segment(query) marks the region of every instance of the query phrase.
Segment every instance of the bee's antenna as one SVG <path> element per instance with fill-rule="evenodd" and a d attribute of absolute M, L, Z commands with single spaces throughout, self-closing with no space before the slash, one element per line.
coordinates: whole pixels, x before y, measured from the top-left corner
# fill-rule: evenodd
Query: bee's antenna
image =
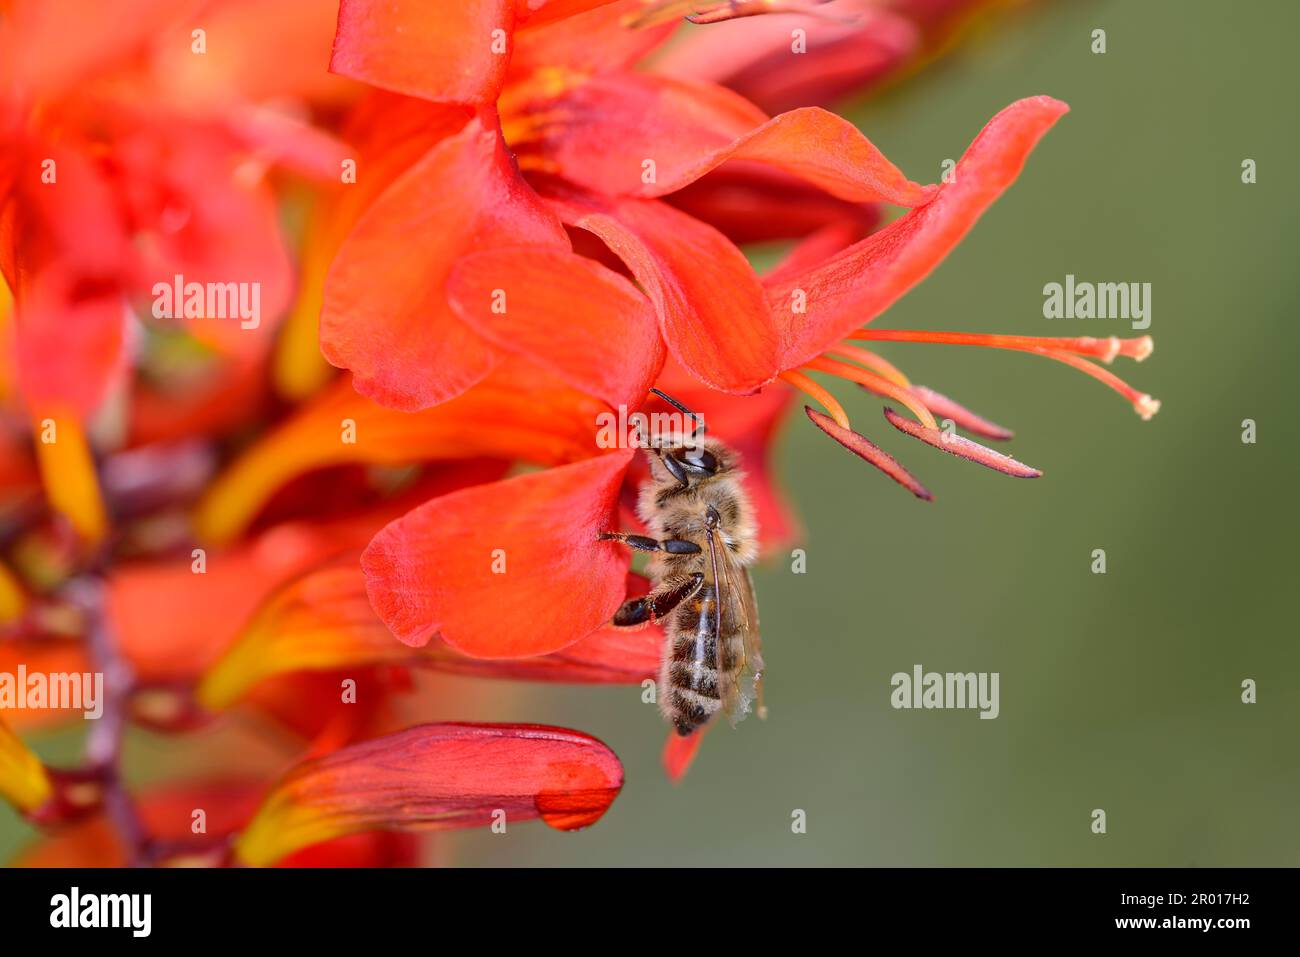
<path fill-rule="evenodd" d="M 650 392 L 656 395 L 683 413 L 696 419 L 697 415 L 685 407 L 682 403 L 656 388 L 651 388 Z"/>
<path fill-rule="evenodd" d="M 678 410 L 696 421 L 696 428 L 692 439 L 704 432 L 704 417 L 686 408 L 682 403 L 656 388 L 651 388 L 650 392 L 656 395 Z"/>

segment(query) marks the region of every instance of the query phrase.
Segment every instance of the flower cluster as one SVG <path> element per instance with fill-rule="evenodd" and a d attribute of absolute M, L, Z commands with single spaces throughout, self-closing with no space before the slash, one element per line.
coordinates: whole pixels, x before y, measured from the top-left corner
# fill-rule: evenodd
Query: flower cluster
<path fill-rule="evenodd" d="M 1113 387 L 1146 418 L 1158 405 L 1096 363 L 1149 355 L 1150 339 L 1034 338 L 878 329 L 869 324 L 941 262 L 1014 179 L 1066 105 L 1043 95 L 1020 100 L 993 117 L 941 184 L 912 182 L 853 125 L 823 106 L 838 96 L 896 80 L 948 46 L 988 3 L 972 0 L 663 2 L 659 0 L 218 0 L 210 2 L 15 0 L 0 11 L 0 329 L 0 674 L 104 675 L 103 707 L 77 767 L 47 767 L 17 733 L 67 717 L 60 710 L 0 711 L 0 793 L 48 835 L 21 858 L 26 864 L 404 864 L 418 859 L 409 831 L 538 819 L 563 830 L 592 824 L 622 788 L 619 758 L 589 734 L 560 728 L 444 721 L 455 681 L 432 712 L 413 678 L 429 672 L 527 681 L 641 684 L 656 673 L 663 632 L 611 627 L 613 611 L 647 586 L 603 532 L 635 522 L 628 506 L 645 472 L 632 447 L 604 448 L 595 438 L 602 416 L 659 410 L 652 386 L 707 414 L 710 431 L 740 451 L 767 549 L 798 535 L 766 466 L 769 441 L 799 391 L 815 426 L 922 498 L 932 496 L 902 465 L 852 428 L 841 404 L 813 374 L 856 384 L 887 401 L 886 421 L 931 446 L 1017 477 L 1039 472 L 943 427 L 1002 441 L 1012 434 L 906 375 L 871 349 L 871 342 L 926 342 L 1017 349 L 1068 363 Z M 139 790 L 123 774 L 125 730 L 133 724 L 201 743 L 206 762 L 175 784 Z M 785 258 L 759 274 L 740 247 L 756 241 L 788 240 Z M 700 735 L 665 750 L 669 775 L 685 773 Z M 282 732 L 275 760 L 248 758 L 270 725 Z"/>

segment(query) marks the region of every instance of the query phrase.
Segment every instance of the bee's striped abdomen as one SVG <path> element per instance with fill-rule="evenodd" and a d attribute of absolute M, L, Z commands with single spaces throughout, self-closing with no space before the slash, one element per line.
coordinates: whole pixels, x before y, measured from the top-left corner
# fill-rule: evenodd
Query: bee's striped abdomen
<path fill-rule="evenodd" d="M 715 637 L 718 602 L 714 582 L 706 582 L 695 596 L 678 607 L 671 619 L 660 684 L 664 712 L 680 735 L 689 735 L 708 722 L 721 707 L 721 694 Z M 731 637 L 723 630 L 724 669 L 730 662 Z"/>

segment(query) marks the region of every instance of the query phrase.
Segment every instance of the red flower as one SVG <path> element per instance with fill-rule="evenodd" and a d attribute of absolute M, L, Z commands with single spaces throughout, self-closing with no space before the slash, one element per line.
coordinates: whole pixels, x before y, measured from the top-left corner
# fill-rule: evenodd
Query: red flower
<path fill-rule="evenodd" d="M 547 369 L 581 392 L 635 410 L 668 361 L 710 391 L 693 404 L 709 413 L 721 393 L 749 397 L 781 380 L 811 395 L 829 411 L 808 416 L 824 431 L 924 499 L 931 493 L 891 457 L 853 430 L 840 404 L 809 372 L 845 378 L 909 410 L 915 421 L 886 408 L 890 424 L 944 451 L 1023 478 L 1039 471 L 940 428 L 937 415 L 978 435 L 1004 440 L 1011 433 L 925 387 L 853 340 L 904 339 L 1017 348 L 1060 359 L 1117 387 L 1145 417 L 1157 406 L 1080 356 L 1144 358 L 1151 340 L 1030 339 L 863 329 L 938 264 L 1018 175 L 1034 145 L 1068 108 L 1044 95 L 1016 102 L 990 120 L 942 185 L 912 183 L 850 124 L 819 108 L 799 108 L 772 118 L 722 87 L 636 72 L 631 65 L 667 33 L 628 29 L 632 3 L 606 4 L 572 17 L 569 3 L 542 6 L 545 23 L 517 16 L 513 5 L 483 1 L 450 11 L 423 6 L 418 13 L 345 0 L 334 67 L 368 82 L 464 111 L 464 125 L 407 168 L 358 221 L 327 278 L 321 330 L 326 357 L 353 371 L 355 387 L 383 404 L 414 410 L 468 394 L 510 355 Z M 596 536 L 614 524 L 632 455 L 622 449 L 437 498 L 383 529 L 362 555 L 371 604 L 395 635 L 416 648 L 437 638 L 470 656 L 494 659 L 553 654 L 596 632 L 623 599 L 627 556 Z M 759 277 L 731 239 L 774 235 L 767 223 L 794 182 L 821 199 L 789 232 L 804 238 L 783 263 Z M 498 33 L 498 55 L 452 40 L 458 28 Z M 870 235 L 880 203 L 906 207 L 905 215 Z M 682 770 L 691 757 L 677 749 L 664 757 L 671 770 Z"/>
<path fill-rule="evenodd" d="M 767 80 L 773 47 L 761 41 L 696 79 L 635 68 L 671 34 L 680 4 L 630 0 L 342 0 L 332 67 L 376 86 L 340 124 L 359 177 L 309 196 L 299 300 L 271 353 L 270 322 L 253 337 L 183 324 L 178 343 L 217 357 L 203 372 L 127 350 L 127 311 L 161 274 L 260 281 L 271 320 L 286 306 L 294 277 L 278 223 L 284 204 L 265 166 L 336 175 L 337 144 L 297 119 L 250 105 L 286 93 L 330 123 L 351 98 L 310 64 L 322 38 L 319 16 L 287 61 L 260 70 L 296 4 L 229 1 L 204 7 L 215 56 L 185 56 L 189 28 L 168 4 L 139 0 L 112 44 L 51 36 L 63 16 L 102 26 L 100 4 L 18 2 L 0 25 L 0 126 L 17 146 L 0 161 L 0 265 L 13 292 L 14 370 L 0 362 L 0 399 L 56 421 L 60 438 L 0 472 L 12 519 L 0 557 L 0 661 L 107 672 L 106 715 L 76 768 L 48 767 L 0 724 L 0 793 L 52 836 L 24 858 L 30 863 L 412 863 L 414 845 L 385 832 L 540 820 L 564 830 L 594 823 L 620 792 L 622 765 L 604 744 L 576 731 L 527 725 L 416 724 L 416 673 L 575 683 L 640 683 L 655 674 L 663 631 L 613 629 L 613 609 L 647 587 L 603 531 L 624 527 L 645 463 L 629 448 L 597 445 L 600 418 L 643 410 L 655 385 L 707 414 L 710 432 L 740 450 L 766 545 L 794 531 L 765 468 L 768 441 L 797 387 L 829 410 L 808 413 L 817 426 L 925 498 L 930 493 L 850 425 L 834 396 L 810 375 L 845 377 L 913 414 L 885 413 L 892 425 L 938 448 L 1020 476 L 1037 471 L 940 428 L 936 416 L 995 440 L 1011 433 L 908 378 L 860 343 L 876 339 L 1002 346 L 1059 358 L 1118 387 L 1146 414 L 1156 406 L 1086 359 L 1144 358 L 1151 342 L 978 336 L 862 328 L 938 264 L 1016 176 L 1034 144 L 1066 108 L 1045 96 L 1019 101 L 992 119 L 942 186 L 912 183 L 847 121 L 807 103 L 914 63 L 970 4 L 961 0 L 911 0 L 847 25 L 840 4 L 725 2 L 696 11 L 734 36 L 772 11 L 794 9 L 826 29 L 784 88 Z M 291 730 L 297 762 L 276 780 L 212 777 L 135 796 L 120 781 L 122 730 L 130 722 L 179 735 L 246 708 Z M 799 240 L 782 263 L 760 276 L 735 244 L 769 237 Z M 82 421 L 119 384 L 125 401 L 107 406 L 126 446 L 91 441 Z M 669 776 L 680 777 L 701 742 L 699 733 L 664 749 Z M 323 354 L 352 373 L 330 384 L 313 346 L 317 311 Z M 244 766 L 240 740 L 221 740 L 208 757 Z M 206 835 L 190 830 L 193 808 L 216 804 Z M 43 157 L 56 161 L 58 189 L 32 178 Z M 772 118 L 735 90 L 793 109 Z M 878 232 L 884 204 L 909 210 Z M 845 68 L 848 43 L 872 54 Z M 31 493 L 39 471 L 49 508 Z M 455 681 L 438 706 L 455 709 Z"/>

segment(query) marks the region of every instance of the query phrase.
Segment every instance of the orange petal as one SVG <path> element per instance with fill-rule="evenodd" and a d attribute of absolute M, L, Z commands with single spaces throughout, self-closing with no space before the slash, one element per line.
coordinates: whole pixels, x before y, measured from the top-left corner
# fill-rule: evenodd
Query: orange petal
<path fill-rule="evenodd" d="M 656 307 L 663 336 L 670 353 L 700 381 L 716 390 L 738 394 L 752 393 L 776 374 L 779 343 L 757 276 L 741 252 L 716 230 L 659 201 L 630 199 L 617 200 L 568 192 L 554 199 L 555 209 L 566 223 L 598 235 L 629 268 Z"/>
<path fill-rule="evenodd" d="M 593 453 L 596 417 L 605 405 L 523 365 L 521 360 L 508 360 L 484 382 L 450 402 L 418 413 L 397 412 L 358 395 L 346 378 L 330 386 L 236 459 L 209 487 L 194 516 L 196 530 L 203 541 L 220 544 L 232 540 L 253 520 L 273 494 L 293 478 L 315 470 L 348 463 L 394 464 L 487 457 L 549 465 L 580 459 Z"/>
<path fill-rule="evenodd" d="M 728 161 L 747 161 L 791 174 L 841 199 L 855 203 L 884 202 L 911 207 L 927 202 L 936 189 L 911 182 L 850 122 L 819 108 L 799 109 L 772 119 L 726 88 L 622 71 L 566 84 L 557 95 L 538 96 L 526 105 L 509 110 L 509 125 L 535 114 L 536 122 L 514 147 L 524 168 L 539 168 L 600 193 L 660 197 L 687 186 Z"/>
<path fill-rule="evenodd" d="M 0 561 L 0 629 L 13 625 L 21 619 L 27 606 L 27 595 L 18 578 L 6 563 Z"/>
<path fill-rule="evenodd" d="M 919 51 L 920 33 L 903 15 L 918 4 L 894 4 L 892 10 L 874 0 L 838 0 L 823 13 L 815 8 L 805 15 L 753 16 L 711 25 L 709 29 L 685 32 L 654 64 L 657 72 L 725 85 L 771 112 L 825 103 L 865 88 L 900 67 Z M 792 30 L 802 29 L 806 48 L 799 56 L 791 56 Z M 954 6 L 951 0 L 939 6 Z"/>
<path fill-rule="evenodd" d="M 5 4 L 5 17 L 0 22 L 0 89 L 21 90 L 29 96 L 48 96 L 69 90 L 92 73 L 123 62 L 159 36 L 172 18 L 186 18 L 202 5 L 198 0 L 123 0 L 109 5 L 96 0 L 16 0 Z"/>
<path fill-rule="evenodd" d="M 234 99 L 246 103 L 290 97 L 332 103 L 342 101 L 355 91 L 355 86 L 342 77 L 329 74 L 322 65 L 328 64 L 338 22 L 338 0 L 230 0 L 203 8 L 202 24 L 208 42 L 203 56 L 192 53 L 188 18 L 173 26 L 185 35 L 180 41 L 165 33 L 166 42 L 157 42 L 153 50 L 158 75 L 166 78 L 169 94 L 185 104 L 211 104 L 213 109 Z"/>
<path fill-rule="evenodd" d="M 198 573 L 189 554 L 166 560 L 117 565 L 108 577 L 107 611 L 122 650 L 142 683 L 189 682 L 210 667 L 237 637 L 241 626 L 278 586 L 344 550 L 362 548 L 375 527 L 393 513 L 392 506 L 340 520 L 286 523 L 270 528 L 242 547 L 222 552 L 213 549 L 204 556 L 204 571 Z"/>
<path fill-rule="evenodd" d="M 355 388 L 379 402 L 408 412 L 426 408 L 460 394 L 485 376 L 494 365 L 494 352 L 456 317 L 446 303 L 443 286 L 457 257 L 483 246 L 535 244 L 562 249 L 570 248 L 562 229 L 519 176 L 497 130 L 476 118 L 459 134 L 442 141 L 397 180 L 364 215 L 341 248 L 326 281 L 320 327 L 322 352 L 333 365 L 353 370 Z"/>
<path fill-rule="evenodd" d="M 623 599 L 628 554 L 612 543 L 596 541 L 598 534 L 610 528 L 623 475 L 635 450 L 623 449 L 570 465 L 527 474 L 436 498 L 382 529 L 362 555 L 371 603 L 394 634 L 409 645 L 422 646 L 437 632 L 456 648 L 475 657 L 510 658 L 549 653 L 571 645 L 609 620 Z"/>
<path fill-rule="evenodd" d="M 90 546 L 99 543 L 108 532 L 108 519 L 101 493 L 97 471 L 84 429 L 75 415 L 46 410 L 34 424 L 38 465 L 51 508 L 66 518 L 83 542 Z"/>
<path fill-rule="evenodd" d="M 750 163 L 728 164 L 665 198 L 671 205 L 714 227 L 738 244 L 818 236 L 818 246 L 797 247 L 782 262 L 780 269 L 800 272 L 864 237 L 880 221 L 879 205 L 847 202 L 788 174 Z M 765 281 L 773 281 L 770 272 Z"/>
<path fill-rule="evenodd" d="M 1016 102 L 992 118 L 956 165 L 954 181 L 941 186 L 932 201 L 916 208 L 873 235 L 798 276 L 785 275 L 767 285 L 768 298 L 777 321 L 784 327 L 782 368 L 792 368 L 806 363 L 857 327 L 871 320 L 927 275 L 952 250 L 985 211 L 1017 177 L 1034 145 L 1069 107 L 1049 97 L 1039 96 Z M 799 312 L 791 305 L 806 297 L 806 311 Z"/>
<path fill-rule="evenodd" d="M 614 408 L 639 406 L 663 365 L 664 350 L 651 304 L 630 282 L 596 262 L 565 251 L 515 247 L 472 254 L 459 260 L 448 282 L 447 293 L 454 309 L 475 332 L 501 349 L 521 353 L 551 369 L 577 389 L 602 398 Z"/>
<path fill-rule="evenodd" d="M 42 635 L 31 637 L 22 634 L 17 636 L 6 636 L 0 643 L 0 673 L 15 674 L 20 664 L 25 666 L 29 674 L 36 673 L 55 674 L 93 671 L 86 652 L 85 643 L 78 638 L 64 638 Z M 4 716 L 12 729 L 42 729 L 66 723 L 74 719 L 78 722 L 82 722 L 82 713 L 71 709 L 47 709 L 14 709 L 5 711 Z"/>
<path fill-rule="evenodd" d="M 671 782 L 678 783 L 685 775 L 693 763 L 707 731 L 710 725 L 706 725 L 693 734 L 684 737 L 674 732 L 669 733 L 662 752 L 661 759 L 666 775 Z"/>
<path fill-rule="evenodd" d="M 508 83 L 516 82 L 538 70 L 556 67 L 588 72 L 629 67 L 661 45 L 676 28 L 677 24 L 671 23 L 650 29 L 629 29 L 621 23 L 630 11 L 640 6 L 640 0 L 607 1 L 599 4 L 585 3 L 595 9 L 570 15 L 561 21 L 533 17 L 516 36 L 509 71 Z M 559 10 L 560 4 L 553 2 L 543 7 L 542 13 Z"/>
<path fill-rule="evenodd" d="M 42 763 L 7 726 L 4 721 L 0 719 L 0 796 L 24 813 L 35 810 L 53 795 L 53 788 Z"/>
<path fill-rule="evenodd" d="M 294 767 L 273 789 L 235 845 L 236 858 L 249 865 L 266 866 L 303 847 L 343 835 L 377 829 L 439 829 L 485 827 L 497 822 L 509 825 L 539 817 L 552 827 L 566 831 L 591 825 L 602 816 L 622 788 L 623 770 L 615 754 L 599 740 L 578 732 L 535 725 L 428 724 L 350 747 Z"/>
<path fill-rule="evenodd" d="M 393 91 L 430 100 L 482 104 L 496 100 L 508 64 L 511 39 L 515 24 L 515 0 L 459 0 L 449 3 L 414 0 L 341 0 L 330 70 Z"/>

